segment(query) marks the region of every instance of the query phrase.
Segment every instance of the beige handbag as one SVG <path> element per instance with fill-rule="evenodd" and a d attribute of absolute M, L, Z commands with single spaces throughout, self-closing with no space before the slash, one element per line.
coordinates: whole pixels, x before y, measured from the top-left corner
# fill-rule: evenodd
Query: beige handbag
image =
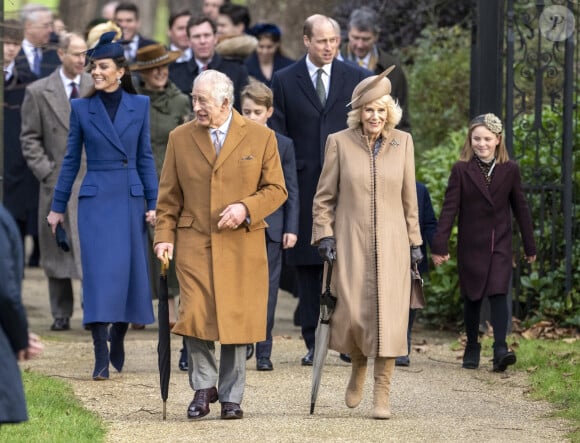
<path fill-rule="evenodd" d="M 417 263 L 411 268 L 411 286 L 410 305 L 410 309 L 423 309 L 425 306 L 425 299 L 423 291 L 423 280 L 418 270 Z"/>

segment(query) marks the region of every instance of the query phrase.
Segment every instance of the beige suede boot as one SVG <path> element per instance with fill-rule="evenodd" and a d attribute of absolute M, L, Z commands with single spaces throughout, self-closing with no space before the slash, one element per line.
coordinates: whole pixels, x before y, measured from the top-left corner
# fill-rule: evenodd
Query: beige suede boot
<path fill-rule="evenodd" d="M 372 417 L 378 419 L 388 419 L 391 417 L 391 413 L 389 403 L 391 379 L 394 371 L 395 363 L 395 358 L 377 357 L 374 363 L 374 395 Z"/>
<path fill-rule="evenodd" d="M 363 388 L 366 375 L 367 365 L 367 357 L 363 355 L 360 350 L 357 348 L 350 353 L 351 359 L 351 376 L 347 388 L 345 396 L 345 403 L 350 408 L 354 408 L 358 406 L 362 400 Z"/>

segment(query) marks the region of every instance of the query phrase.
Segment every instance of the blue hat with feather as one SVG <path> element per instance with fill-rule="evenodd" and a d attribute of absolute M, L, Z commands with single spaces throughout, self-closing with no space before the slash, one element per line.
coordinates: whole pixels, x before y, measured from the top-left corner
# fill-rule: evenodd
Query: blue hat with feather
<path fill-rule="evenodd" d="M 93 60 L 109 58 L 116 58 L 124 56 L 124 50 L 122 46 L 118 43 L 113 41 L 117 34 L 115 31 L 105 32 L 107 33 L 102 34 L 97 44 L 86 52 L 87 58 Z"/>

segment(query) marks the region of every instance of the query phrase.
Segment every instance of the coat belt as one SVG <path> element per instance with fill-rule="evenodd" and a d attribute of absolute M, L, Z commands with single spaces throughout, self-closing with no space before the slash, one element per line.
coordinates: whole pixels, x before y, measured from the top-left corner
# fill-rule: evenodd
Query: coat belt
<path fill-rule="evenodd" d="M 87 170 L 90 171 L 117 170 L 120 169 L 136 169 L 136 159 L 119 159 L 117 160 L 91 160 L 87 161 Z"/>

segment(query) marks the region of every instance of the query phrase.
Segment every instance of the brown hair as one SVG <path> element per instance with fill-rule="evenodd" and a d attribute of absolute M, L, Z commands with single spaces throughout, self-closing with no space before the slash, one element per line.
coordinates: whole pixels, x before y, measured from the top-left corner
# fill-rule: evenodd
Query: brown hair
<path fill-rule="evenodd" d="M 496 148 L 495 157 L 497 165 L 509 161 L 509 154 L 506 147 L 502 133 L 503 126 L 498 117 L 492 114 L 483 114 L 476 117 L 470 122 L 468 131 L 464 145 L 460 154 L 460 161 L 468 162 L 473 158 L 474 154 L 471 142 L 471 136 L 476 127 L 482 126 L 499 137 L 499 142 Z"/>
<path fill-rule="evenodd" d="M 249 84 L 242 89 L 240 97 L 242 103 L 245 98 L 247 98 L 255 102 L 257 105 L 264 106 L 268 109 L 273 106 L 273 94 L 271 90 L 268 86 L 261 82 L 254 80 L 250 80 Z"/>
<path fill-rule="evenodd" d="M 23 28 L 21 22 L 14 19 L 8 19 L 1 23 L 3 30 L 3 36 L 4 42 L 9 42 L 14 43 L 21 44 L 23 39 Z"/>

